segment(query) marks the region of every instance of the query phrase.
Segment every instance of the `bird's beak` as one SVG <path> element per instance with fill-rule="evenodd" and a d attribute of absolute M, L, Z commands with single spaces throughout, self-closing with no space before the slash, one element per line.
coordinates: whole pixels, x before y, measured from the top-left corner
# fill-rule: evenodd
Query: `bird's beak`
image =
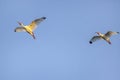
<path fill-rule="evenodd" d="M 98 34 L 100 33 L 98 32 L 94 32 Z"/>
<path fill-rule="evenodd" d="M 18 21 L 18 24 L 21 25 L 21 22 Z"/>

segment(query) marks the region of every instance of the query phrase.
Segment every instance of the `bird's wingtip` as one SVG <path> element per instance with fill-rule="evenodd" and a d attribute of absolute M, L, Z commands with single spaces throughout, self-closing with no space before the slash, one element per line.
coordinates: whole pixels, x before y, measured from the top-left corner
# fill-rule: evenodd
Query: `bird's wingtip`
<path fill-rule="evenodd" d="M 119 32 L 116 33 L 119 34 Z"/>
<path fill-rule="evenodd" d="M 46 19 L 46 17 L 42 17 L 42 19 Z"/>
<path fill-rule="evenodd" d="M 16 29 L 13 31 L 16 32 Z"/>
<path fill-rule="evenodd" d="M 90 44 L 92 44 L 92 41 L 89 41 Z"/>

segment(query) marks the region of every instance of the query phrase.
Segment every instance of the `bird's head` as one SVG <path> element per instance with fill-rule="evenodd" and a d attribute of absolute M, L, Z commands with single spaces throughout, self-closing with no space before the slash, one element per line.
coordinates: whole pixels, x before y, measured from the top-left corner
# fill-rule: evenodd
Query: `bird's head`
<path fill-rule="evenodd" d="M 101 33 L 99 32 L 95 32 L 99 35 L 101 35 Z"/>
<path fill-rule="evenodd" d="M 19 25 L 23 27 L 24 26 L 23 23 L 19 22 L 18 23 Z"/>

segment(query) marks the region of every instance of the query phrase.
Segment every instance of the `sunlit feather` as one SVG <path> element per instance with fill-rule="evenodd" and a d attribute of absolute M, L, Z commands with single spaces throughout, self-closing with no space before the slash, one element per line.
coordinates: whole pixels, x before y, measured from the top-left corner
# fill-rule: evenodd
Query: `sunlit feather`
<path fill-rule="evenodd" d="M 28 25 L 24 26 L 23 23 L 18 22 L 21 27 L 17 27 L 15 30 L 15 32 L 21 32 L 23 31 L 26 32 L 24 31 L 28 32 L 35 40 L 35 36 L 33 32 L 37 27 L 38 24 L 42 22 L 42 21 L 46 19 L 46 17 L 42 17 L 37 19 L 36 19 L 33 21 Z"/>

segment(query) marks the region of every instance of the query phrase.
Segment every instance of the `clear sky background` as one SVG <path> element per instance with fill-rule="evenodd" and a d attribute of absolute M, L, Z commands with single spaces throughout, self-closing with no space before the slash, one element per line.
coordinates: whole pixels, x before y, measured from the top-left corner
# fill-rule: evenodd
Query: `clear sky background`
<path fill-rule="evenodd" d="M 95 32 L 98 31 L 104 33 L 110 30 L 115 31 L 120 31 L 120 0 L 0 0 L 0 57 L 0 80 L 120 80 L 120 35 L 116 35 L 111 37 L 112 44 L 110 45 L 104 41 L 98 41 L 92 44 L 89 44 L 89 40 L 90 40 L 92 36 L 96 35 Z M 14 29 L 19 26 L 17 22 L 18 21 L 22 22 L 26 25 L 30 23 L 33 20 L 37 18 L 43 17 L 44 16 L 48 18 L 41 23 L 35 31 L 36 41 L 27 33 L 22 32 L 20 33 L 14 33 Z"/>

